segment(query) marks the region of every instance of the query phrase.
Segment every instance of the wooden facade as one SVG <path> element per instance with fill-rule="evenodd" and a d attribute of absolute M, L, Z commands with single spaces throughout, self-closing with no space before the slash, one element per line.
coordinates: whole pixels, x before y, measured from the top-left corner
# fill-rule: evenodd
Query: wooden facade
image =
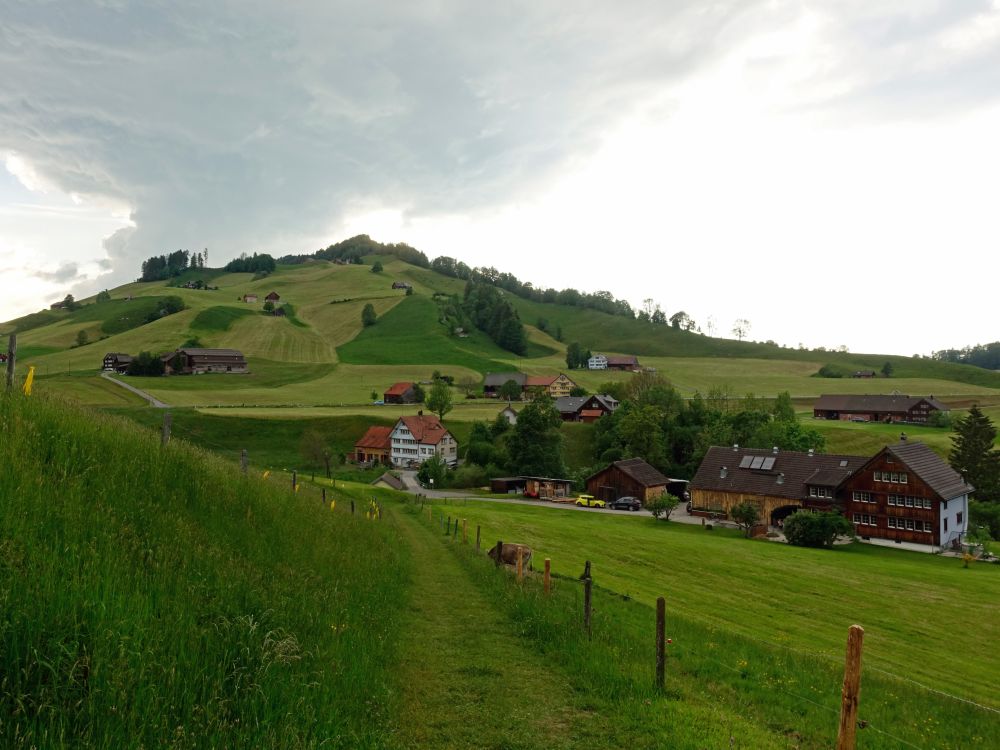
<path fill-rule="evenodd" d="M 804 507 L 806 501 L 745 492 L 724 492 L 693 488 L 690 492 L 692 509 L 709 514 L 717 514 L 728 517 L 734 508 L 745 501 L 757 506 L 759 518 L 767 522 L 774 517 L 781 517 Z M 831 508 L 812 503 L 814 510 L 826 510 Z"/>
<path fill-rule="evenodd" d="M 610 502 L 622 497 L 636 497 L 646 506 L 664 494 L 670 480 L 653 467 L 641 459 L 628 459 L 614 462 L 606 468 L 588 477 L 586 481 L 587 493 L 605 501 Z"/>
<path fill-rule="evenodd" d="M 550 500 L 570 497 L 572 493 L 572 480 L 540 477 L 523 477 L 525 484 L 524 496 L 544 500 Z"/>

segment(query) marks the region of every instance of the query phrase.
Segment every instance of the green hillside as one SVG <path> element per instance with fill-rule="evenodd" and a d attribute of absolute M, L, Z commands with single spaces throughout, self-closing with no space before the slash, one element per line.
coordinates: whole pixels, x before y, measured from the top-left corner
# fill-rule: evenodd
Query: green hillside
<path fill-rule="evenodd" d="M 519 370 L 537 375 L 566 371 L 565 344 L 573 340 L 594 351 L 638 355 L 643 365 L 658 369 L 686 396 L 716 388 L 770 396 L 785 390 L 802 399 L 828 392 L 933 394 L 945 398 L 989 401 L 1000 394 L 1000 373 L 927 359 L 805 351 L 709 337 L 583 308 L 533 302 L 508 294 L 526 326 L 529 348 L 522 358 L 501 349 L 478 330 L 458 338 L 442 325 L 434 293 L 461 294 L 465 282 L 382 254 L 383 273 L 372 273 L 369 265 L 340 265 L 320 260 L 280 266 L 267 277 L 207 269 L 202 274 L 218 289 L 192 290 L 170 285 L 176 282 L 133 283 L 111 290 L 112 301 L 97 305 L 89 298 L 77 312 L 43 311 L 0 325 L 0 331 L 18 331 L 22 365 L 36 365 L 40 388 L 56 390 L 64 375 L 98 371 L 105 352 L 169 351 L 192 339 L 204 346 L 240 349 L 249 358 L 250 376 L 151 379 L 136 382 L 166 403 L 179 406 L 361 406 L 397 380 L 427 380 L 435 369 L 456 378 L 480 379 L 488 371 Z M 858 369 L 880 369 L 886 360 L 894 363 L 895 377 L 872 380 L 814 378 L 824 363 L 848 372 Z M 273 290 L 292 314 L 280 318 L 262 314 L 262 303 L 243 304 L 242 295 L 254 292 L 261 299 Z M 575 382 L 592 392 L 609 380 L 629 380 L 630 373 L 572 371 Z M 180 296 L 188 309 L 151 322 L 144 322 L 166 296 Z M 82 388 L 75 379 L 71 391 L 95 404 L 105 403 L 103 388 Z M 361 310 L 369 303 L 375 308 L 379 322 L 366 329 L 361 324 Z M 393 281 L 406 281 L 414 287 L 411 297 L 391 288 Z M 89 344 L 77 346 L 79 331 L 86 333 Z M 541 319 L 547 320 L 546 333 L 535 327 Z"/>
<path fill-rule="evenodd" d="M 256 468 L 244 479 L 234 465 L 178 441 L 161 450 L 158 435 L 121 420 L 73 409 L 61 401 L 0 397 L 0 603 L 0 744 L 6 747 L 150 747 L 154 746 L 331 747 L 383 746 L 391 724 L 390 648 L 397 622 L 394 611 L 404 589 L 405 567 L 392 528 L 321 507 L 315 492 L 292 493 L 262 479 Z"/>

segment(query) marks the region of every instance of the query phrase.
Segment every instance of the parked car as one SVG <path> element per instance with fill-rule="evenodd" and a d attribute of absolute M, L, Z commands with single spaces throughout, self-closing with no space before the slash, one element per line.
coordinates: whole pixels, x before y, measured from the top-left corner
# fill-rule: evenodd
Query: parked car
<path fill-rule="evenodd" d="M 633 496 L 623 496 L 607 504 L 609 508 L 618 510 L 639 511 L 642 506 L 641 501 L 637 498 Z"/>
<path fill-rule="evenodd" d="M 606 504 L 604 500 L 598 499 L 591 495 L 581 494 L 576 498 L 575 503 L 577 506 L 586 507 L 606 508 Z"/>

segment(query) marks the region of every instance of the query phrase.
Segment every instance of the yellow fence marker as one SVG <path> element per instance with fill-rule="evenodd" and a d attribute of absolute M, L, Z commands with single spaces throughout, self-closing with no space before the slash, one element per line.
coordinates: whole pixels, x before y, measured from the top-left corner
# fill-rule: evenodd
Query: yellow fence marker
<path fill-rule="evenodd" d="M 262 475 L 262 479 L 265 480 L 269 477 L 271 473 L 270 470 L 265 470 Z"/>
<path fill-rule="evenodd" d="M 332 512 L 335 508 L 335 506 L 336 502 L 334 498 L 330 503 L 330 509 Z"/>
<path fill-rule="evenodd" d="M 25 381 L 23 385 L 23 392 L 25 396 L 30 396 L 32 391 L 33 380 L 35 371 L 35 366 L 30 366 Z"/>

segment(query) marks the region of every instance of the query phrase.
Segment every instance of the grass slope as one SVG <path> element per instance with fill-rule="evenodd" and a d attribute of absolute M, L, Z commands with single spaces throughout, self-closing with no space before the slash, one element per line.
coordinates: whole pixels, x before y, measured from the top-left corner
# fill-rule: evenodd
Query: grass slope
<path fill-rule="evenodd" d="M 438 307 L 433 301 L 423 296 L 413 295 L 406 298 L 378 320 L 376 324 L 363 329 L 352 341 L 338 348 L 341 361 L 354 364 L 440 364 L 455 365 L 483 372 L 505 369 L 504 360 L 512 355 L 499 348 L 480 332 L 471 332 L 468 338 L 461 339 L 450 335 L 438 321 Z"/>
<path fill-rule="evenodd" d="M 254 476 L 242 479 L 232 465 L 176 441 L 162 451 L 156 433 L 44 398 L 0 397 L 0 594 L 0 745 L 49 747 L 234 746 L 251 747 L 383 747 L 391 724 L 394 611 L 405 590 L 406 560 L 390 527 L 322 509 L 313 495 L 284 492 Z"/>

